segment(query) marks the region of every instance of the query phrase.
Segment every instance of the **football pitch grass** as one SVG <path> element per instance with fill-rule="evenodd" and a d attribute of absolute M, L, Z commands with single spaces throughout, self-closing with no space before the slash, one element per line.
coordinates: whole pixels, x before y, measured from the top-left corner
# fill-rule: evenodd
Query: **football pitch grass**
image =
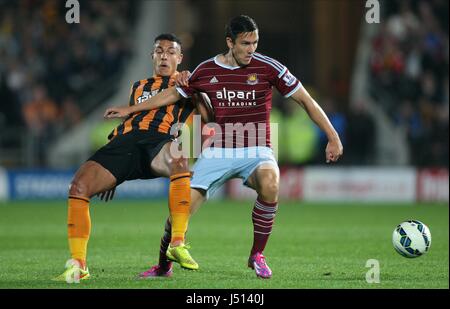
<path fill-rule="evenodd" d="M 257 279 L 253 271 L 247 267 L 247 260 L 253 237 L 251 217 L 252 201 L 211 201 L 204 205 L 191 219 L 187 240 L 192 246 L 191 253 L 200 265 L 199 271 L 187 271 L 174 264 L 174 275 L 170 278 L 136 279 L 137 274 L 145 270 L 158 260 L 159 243 L 168 209 L 165 201 L 116 201 L 105 203 L 94 199 L 91 203 L 92 232 L 89 244 L 88 261 L 92 279 L 74 285 L 49 280 L 63 272 L 65 263 L 69 256 L 66 234 L 66 201 L 12 202 L 0 204 L 0 288 L 88 288 L 211 289 L 310 288 L 449 288 L 449 207 L 445 204 L 334 204 L 315 203 L 281 202 L 274 229 L 265 252 L 268 263 L 274 272 L 271 280 Z M 432 244 L 429 253 L 421 257 L 413 259 L 404 258 L 394 251 L 391 241 L 392 232 L 397 224 L 406 219 L 418 219 L 428 225 L 432 234 Z M 377 259 L 380 265 L 380 283 L 366 283 L 366 273 L 371 269 L 365 265 L 368 259 Z"/>

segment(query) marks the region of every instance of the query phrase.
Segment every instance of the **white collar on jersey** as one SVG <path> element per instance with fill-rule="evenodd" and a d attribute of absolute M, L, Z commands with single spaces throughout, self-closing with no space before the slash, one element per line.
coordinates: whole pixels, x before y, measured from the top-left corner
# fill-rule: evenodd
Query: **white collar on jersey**
<path fill-rule="evenodd" d="M 218 55 L 214 57 L 214 61 L 218 66 L 228 69 L 233 70 L 238 69 L 241 67 L 239 66 L 231 66 L 224 64 L 220 62 L 219 61 L 218 59 L 219 55 Z"/>

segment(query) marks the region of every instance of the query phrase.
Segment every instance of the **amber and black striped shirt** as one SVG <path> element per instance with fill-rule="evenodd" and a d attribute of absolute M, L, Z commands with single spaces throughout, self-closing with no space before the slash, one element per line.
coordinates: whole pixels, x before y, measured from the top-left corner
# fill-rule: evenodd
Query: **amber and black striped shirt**
<path fill-rule="evenodd" d="M 194 108 L 190 100 L 180 100 L 174 104 L 149 111 L 136 112 L 132 114 L 126 119 L 107 137 L 111 139 L 118 135 L 124 134 L 136 130 L 140 130 L 149 131 L 149 133 L 169 134 L 171 126 L 178 122 L 185 122 L 192 112 Z M 143 101 L 155 95 L 165 89 L 175 85 L 175 75 L 165 77 L 157 76 L 135 82 L 132 87 L 130 96 L 129 105 L 139 104 Z"/>

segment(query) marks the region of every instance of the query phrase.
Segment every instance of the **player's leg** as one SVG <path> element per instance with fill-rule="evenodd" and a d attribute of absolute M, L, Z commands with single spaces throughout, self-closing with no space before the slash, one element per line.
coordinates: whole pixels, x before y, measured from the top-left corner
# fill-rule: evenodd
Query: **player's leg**
<path fill-rule="evenodd" d="M 249 260 L 249 267 L 254 268 L 258 277 L 265 278 L 270 278 L 272 273 L 265 260 L 263 253 L 272 230 L 273 225 L 278 205 L 279 183 L 279 171 L 277 165 L 266 163 L 262 163 L 252 174 L 247 181 L 248 185 L 256 190 L 258 196 L 252 212 L 252 219 L 254 230 L 254 239 Z"/>
<path fill-rule="evenodd" d="M 161 149 L 151 162 L 151 170 L 154 174 L 169 177 L 170 181 L 169 190 L 169 208 L 170 216 L 166 221 L 164 234 L 161 240 L 159 266 L 152 268 L 155 271 L 146 275 L 148 276 L 161 271 L 169 271 L 171 266 L 167 259 L 177 261 L 182 267 L 190 269 L 198 269 L 198 265 L 190 255 L 184 243 L 185 235 L 189 221 L 191 204 L 190 189 L 190 180 L 191 174 L 189 170 L 188 160 L 185 158 L 174 158 L 171 151 L 173 147 L 179 147 L 175 142 L 167 142 Z M 167 252 L 173 252 L 168 257 Z"/>
<path fill-rule="evenodd" d="M 170 174 L 169 197 L 169 208 L 172 226 L 172 229 L 170 246 L 173 247 L 179 246 L 184 244 L 184 238 L 187 228 L 189 220 L 191 200 L 190 197 L 190 179 L 191 175 L 189 169 L 188 160 L 184 158 L 170 160 Z"/>
<path fill-rule="evenodd" d="M 166 252 L 172 238 L 172 224 L 169 216 L 166 221 L 164 233 L 161 239 L 160 254 L 160 260 L 159 262 L 161 266 L 167 259 Z M 191 199 L 190 216 L 196 213 L 206 199 L 204 190 L 199 189 L 191 188 L 190 195 L 191 193 Z"/>
<path fill-rule="evenodd" d="M 84 264 L 86 260 L 87 243 L 89 239 L 91 223 L 89 211 L 89 206 L 90 198 L 96 194 L 110 189 L 114 187 L 116 183 L 116 178 L 106 169 L 98 163 L 93 161 L 86 161 L 80 168 L 75 175 L 70 185 L 68 200 L 68 229 L 69 245 L 72 258 L 80 261 Z"/>
<path fill-rule="evenodd" d="M 231 166 L 231 160 L 219 160 L 212 158 L 208 158 L 201 156 L 196 162 L 193 168 L 194 173 L 191 182 L 191 215 L 196 212 L 209 195 L 214 193 L 220 185 L 224 183 L 228 178 L 226 176 L 230 166 Z M 161 240 L 160 255 L 160 264 L 166 263 L 167 258 L 167 252 L 164 254 L 165 249 L 169 247 L 168 243 L 171 238 L 171 234 L 169 234 L 171 230 L 170 220 L 167 220 L 165 232 Z M 164 172 L 164 169 L 157 169 L 156 167 L 157 157 L 152 162 L 152 170 L 156 171 L 160 173 Z M 149 272 L 146 277 L 153 277 L 159 275 L 154 272 Z M 158 265 L 151 268 L 159 269 L 162 268 Z M 166 168 L 166 172 L 170 169 Z"/>
<path fill-rule="evenodd" d="M 112 188 L 116 185 L 116 178 L 109 170 L 105 168 L 100 164 L 94 161 L 89 160 L 82 165 L 78 170 L 74 176 L 71 182 L 69 189 L 69 196 L 74 196 L 89 199 L 93 196 L 101 192 L 108 190 Z"/>
<path fill-rule="evenodd" d="M 68 226 L 68 240 L 72 261 L 72 265 L 68 265 L 67 271 L 61 276 L 55 279 L 63 280 L 67 280 L 72 276 L 67 272 L 72 272 L 79 267 L 78 271 L 81 279 L 86 279 L 89 275 L 86 264 L 87 249 L 91 228 L 91 223 L 89 207 L 90 198 L 96 194 L 112 188 L 116 185 L 116 178 L 106 169 L 98 163 L 93 161 L 86 161 L 79 169 L 76 173 L 71 183 L 68 194 L 68 216 L 67 220 Z"/>
<path fill-rule="evenodd" d="M 166 221 L 164 233 L 161 239 L 160 254 L 160 260 L 159 262 L 161 266 L 167 258 L 166 252 L 172 238 L 172 224 L 169 216 Z M 191 200 L 190 215 L 191 217 L 198 210 L 205 200 L 205 192 L 200 189 L 196 189 L 192 188 L 190 191 L 191 196 Z"/>
<path fill-rule="evenodd" d="M 190 214 L 191 216 L 196 213 L 201 206 L 206 200 L 206 193 L 204 190 L 196 188 L 191 188 L 191 203 Z"/>
<path fill-rule="evenodd" d="M 171 233 L 172 229 L 171 222 L 169 217 L 166 222 L 163 235 L 161 239 L 158 264 L 153 266 L 148 270 L 138 275 L 142 278 L 161 277 L 159 276 L 167 277 L 172 275 L 172 262 L 168 259 L 167 254 L 167 250 L 169 246 L 171 239 Z M 198 189 L 191 189 L 191 200 L 190 215 L 192 216 L 200 207 L 205 200 L 205 191 Z"/>
<path fill-rule="evenodd" d="M 159 152 L 151 162 L 151 169 L 155 174 L 167 176 L 170 178 L 168 203 L 170 216 L 166 223 L 166 230 L 170 227 L 170 242 L 168 248 L 166 244 L 168 239 L 162 238 L 162 249 L 166 248 L 170 251 L 181 258 L 175 259 L 169 254 L 169 258 L 178 262 L 184 267 L 190 269 L 198 269 L 198 264 L 192 258 L 184 245 L 184 240 L 190 216 L 190 206 L 191 202 L 190 195 L 190 179 L 191 175 L 187 158 L 175 158 L 172 151 L 175 146 L 178 150 L 179 144 L 175 142 L 170 142 L 165 144 Z M 164 235 L 167 237 L 169 233 L 165 232 Z M 160 260 L 164 259 L 163 255 Z"/>
<path fill-rule="evenodd" d="M 151 171 L 157 175 L 164 176 L 170 178 L 169 191 L 169 209 L 172 226 L 171 238 L 170 242 L 171 246 L 178 246 L 184 244 L 184 236 L 186 232 L 189 220 L 190 204 L 190 174 L 188 162 L 187 158 L 174 158 L 171 152 L 172 147 L 178 145 L 173 142 L 168 142 L 163 146 L 159 152 L 151 162 Z"/>
<path fill-rule="evenodd" d="M 165 144 L 159 152 L 151 162 L 151 170 L 156 174 L 170 178 L 169 193 L 169 208 L 172 227 L 170 244 L 173 246 L 177 246 L 184 243 L 184 236 L 186 232 L 190 215 L 191 202 L 190 195 L 190 172 L 187 158 L 174 158 L 171 149 L 178 146 L 174 142 L 170 142 Z"/>

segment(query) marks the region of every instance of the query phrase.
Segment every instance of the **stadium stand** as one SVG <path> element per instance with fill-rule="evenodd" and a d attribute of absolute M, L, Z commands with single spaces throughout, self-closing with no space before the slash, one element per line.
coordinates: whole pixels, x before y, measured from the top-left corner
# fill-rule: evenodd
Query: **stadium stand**
<path fill-rule="evenodd" d="M 52 138 L 76 124 L 95 107 L 96 101 L 88 99 L 94 94 L 105 99 L 113 93 L 115 83 L 123 68 L 124 63 L 133 52 L 129 49 L 128 37 L 133 28 L 135 11 L 138 1 L 82 1 L 80 7 L 80 24 L 68 24 L 65 20 L 67 9 L 64 1 L 40 1 L 20 0 L 18 1 L 0 1 L 0 96 L 2 100 L 0 111 L 0 128 L 2 132 L 0 143 L 2 154 L 0 164 L 11 165 L 46 166 L 46 150 Z M 28 155 L 19 149 L 29 149 L 33 155 Z"/>
<path fill-rule="evenodd" d="M 418 166 L 448 166 L 448 132 L 449 116 L 448 67 L 449 62 L 448 55 L 449 42 L 448 37 L 448 1 L 425 1 L 384 1 L 384 21 L 381 25 L 378 32 L 372 41 L 372 52 L 370 61 L 371 81 L 371 94 L 382 106 L 384 110 L 395 125 L 405 130 L 409 147 L 410 159 L 409 163 Z"/>
<path fill-rule="evenodd" d="M 75 26 L 66 23 L 64 17 L 67 10 L 63 1 L 0 1 L 0 113 L 0 165 L 7 167 L 65 167 L 77 165 L 91 153 L 93 146 L 85 146 L 97 124 L 101 133 L 105 130 L 99 115 L 107 104 L 122 104 L 130 82 L 145 77 L 148 71 L 148 43 L 148 38 L 156 31 L 172 31 L 184 38 L 186 51 L 182 67 L 188 69 L 223 46 L 223 39 L 216 34 L 223 29 L 214 18 L 202 21 L 202 27 L 196 17 L 209 11 L 217 18 L 223 18 L 221 11 L 212 4 L 204 5 L 202 1 L 171 2 L 157 1 L 81 1 L 81 23 Z M 349 63 L 348 67 L 368 66 L 368 82 L 371 98 L 356 97 L 351 104 L 350 93 L 356 84 L 341 77 L 330 77 L 329 86 L 320 86 L 314 76 L 313 63 L 320 63 L 313 50 L 324 50 L 305 27 L 301 27 L 296 34 L 306 44 L 299 46 L 297 40 L 289 40 L 294 33 L 277 32 L 266 25 L 270 12 L 262 6 L 256 17 L 266 32 L 260 48 L 279 58 L 299 77 L 311 93 L 330 115 L 330 119 L 340 132 L 345 148 L 342 165 L 384 165 L 448 166 L 448 9 L 448 2 L 441 0 L 412 0 L 408 1 L 381 1 L 382 20 L 367 48 L 371 50 L 369 57 L 363 64 Z M 280 148 L 280 163 L 290 165 L 323 164 L 323 137 L 300 111 L 291 112 L 296 106 L 281 99 L 274 100 L 273 119 L 279 118 L 280 128 L 289 127 L 289 131 L 302 133 L 286 135 L 287 144 Z M 155 8 L 161 12 L 164 5 L 169 7 L 168 11 L 183 12 L 183 16 L 170 25 L 164 25 L 163 13 L 153 16 Z M 333 10 L 326 16 L 321 5 L 312 1 L 294 5 L 299 8 L 320 11 L 317 18 L 332 18 Z M 384 125 L 380 130 L 379 117 L 366 99 L 370 99 L 381 108 Z M 305 15 L 303 24 L 314 24 L 314 15 Z M 286 53 L 275 46 L 281 42 L 289 42 Z M 291 1 L 281 1 L 278 7 L 290 7 Z M 361 15 L 352 18 L 365 27 Z M 223 3 L 224 8 L 231 10 L 233 5 Z M 356 46 L 349 44 L 347 52 L 354 50 Z M 338 31 L 344 39 L 345 28 Z M 303 148 L 291 146 L 298 143 L 303 144 Z M 242 2 L 242 9 L 251 5 Z M 276 23 L 282 25 L 282 15 Z M 50 155 L 46 152 L 52 144 Z"/>

